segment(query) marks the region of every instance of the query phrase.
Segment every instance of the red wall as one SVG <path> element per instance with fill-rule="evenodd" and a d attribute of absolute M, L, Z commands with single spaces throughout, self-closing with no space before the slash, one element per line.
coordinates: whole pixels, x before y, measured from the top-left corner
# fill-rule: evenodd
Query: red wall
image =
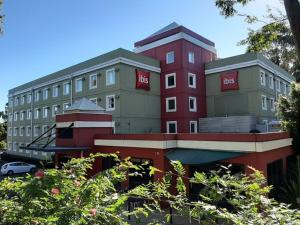
<path fill-rule="evenodd" d="M 206 96 L 204 67 L 205 63 L 210 61 L 215 58 L 215 55 L 207 50 L 202 48 L 183 39 L 182 39 L 142 52 L 141 54 L 158 59 L 161 63 L 161 128 L 161 132 L 166 133 L 166 121 L 177 121 L 177 133 L 189 133 L 189 123 L 192 119 L 198 121 L 199 118 L 206 117 Z M 170 73 L 176 73 L 176 88 L 165 89 L 165 75 Z M 177 110 L 176 112 L 166 112 L 166 98 L 176 96 Z M 197 97 L 197 112 L 189 112 L 189 97 Z M 196 88 L 190 88 L 188 85 L 188 72 L 196 74 Z M 175 58 L 175 62 L 171 64 L 166 64 L 166 53 L 174 50 Z M 191 51 L 195 53 L 195 64 L 188 63 L 188 52 Z"/>

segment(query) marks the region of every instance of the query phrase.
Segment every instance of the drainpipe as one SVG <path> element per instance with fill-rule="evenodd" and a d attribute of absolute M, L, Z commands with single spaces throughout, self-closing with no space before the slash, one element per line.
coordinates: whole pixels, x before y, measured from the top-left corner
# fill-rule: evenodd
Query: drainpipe
<path fill-rule="evenodd" d="M 70 103 L 72 106 L 73 100 L 73 74 L 71 74 L 70 77 Z"/>
<path fill-rule="evenodd" d="M 34 97 L 35 99 L 34 94 L 34 90 L 32 87 L 31 92 L 31 116 L 30 118 L 31 122 L 30 120 L 31 125 L 30 126 L 31 128 L 30 137 L 31 135 L 30 139 L 32 143 L 33 140 L 33 124 L 34 108 L 34 101 L 35 101 Z"/>

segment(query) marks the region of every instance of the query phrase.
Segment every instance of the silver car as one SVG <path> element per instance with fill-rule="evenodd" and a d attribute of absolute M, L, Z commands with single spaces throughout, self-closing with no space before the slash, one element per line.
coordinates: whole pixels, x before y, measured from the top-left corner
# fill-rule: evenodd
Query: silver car
<path fill-rule="evenodd" d="M 36 170 L 36 166 L 34 165 L 23 162 L 10 162 L 12 163 L 7 163 L 3 165 L 2 164 L 1 170 L 1 174 L 4 175 L 11 175 L 19 173 L 24 173 L 28 172 L 32 173 Z"/>

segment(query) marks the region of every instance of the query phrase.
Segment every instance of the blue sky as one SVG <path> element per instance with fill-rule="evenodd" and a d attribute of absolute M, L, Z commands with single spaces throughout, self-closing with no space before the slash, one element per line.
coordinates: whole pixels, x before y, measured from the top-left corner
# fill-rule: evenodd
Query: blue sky
<path fill-rule="evenodd" d="M 248 25 L 244 23 L 242 18 L 238 17 L 227 19 L 219 15 L 219 11 L 214 5 L 214 0 L 127 0 L 111 0 L 107 1 L 91 0 L 84 1 L 64 0 L 28 0 L 24 1 L 16 0 L 6 0 L 2 11 L 5 15 L 4 28 L 4 34 L 0 36 L 0 110 L 3 110 L 6 102 L 8 90 L 24 83 L 88 59 L 120 47 L 132 50 L 134 42 L 143 39 L 156 31 L 174 21 L 189 28 L 207 38 L 215 42 L 219 57 L 226 57 L 246 52 L 244 47 L 237 46 L 237 42 L 246 37 Z M 245 13 L 260 15 L 264 14 L 266 3 L 272 6 L 281 7 L 279 0 L 257 0 L 241 10 Z"/>

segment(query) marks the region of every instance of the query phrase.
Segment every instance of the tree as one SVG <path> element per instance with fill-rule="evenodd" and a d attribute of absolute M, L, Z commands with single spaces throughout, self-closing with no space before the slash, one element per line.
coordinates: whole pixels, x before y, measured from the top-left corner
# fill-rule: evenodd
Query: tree
<path fill-rule="evenodd" d="M 8 112 L 8 104 L 6 104 L 5 109 L 5 111 L 0 111 L 0 120 L 3 120 L 1 121 L 0 122 L 0 149 L 6 149 L 6 144 L 7 132 L 7 128 Z"/>
<path fill-rule="evenodd" d="M 1 9 L 3 2 L 3 0 L 0 0 L 0 33 L 4 32 L 3 31 L 2 26 L 4 17 L 1 13 Z"/>
<path fill-rule="evenodd" d="M 287 16 L 293 36 L 295 44 L 297 51 L 298 59 L 300 59 L 300 4 L 299 0 L 283 0 Z M 236 6 L 240 4 L 240 5 L 244 6 L 250 2 L 255 0 L 216 0 L 215 3 L 217 7 L 221 10 L 221 14 L 225 16 L 226 18 L 232 16 L 237 15 L 238 11 L 236 10 Z"/>
<path fill-rule="evenodd" d="M 49 225 L 86 224 L 128 224 L 127 219 L 129 215 L 136 217 L 136 223 L 145 224 L 144 218 L 148 217 L 148 224 L 164 224 L 172 217 L 163 206 L 170 205 L 177 214 L 191 217 L 197 221 L 201 220 L 201 224 L 242 224 L 300 224 L 300 211 L 290 209 L 286 204 L 281 204 L 267 197 L 270 187 L 265 186 L 265 179 L 261 173 L 256 171 L 249 177 L 243 175 L 237 176 L 231 175 L 228 169 L 224 167 L 218 171 L 214 171 L 209 175 L 202 173 L 195 173 L 192 178 L 186 177 L 185 171 L 179 162 L 172 162 L 173 172 L 166 172 L 161 180 L 142 185 L 128 191 L 118 192 L 115 185 L 126 180 L 128 176 L 141 176 L 145 173 L 144 166 L 137 166 L 128 159 L 120 162 L 117 155 L 108 155 L 98 154 L 87 158 L 73 159 L 64 165 L 61 170 L 51 169 L 43 171 L 39 170 L 35 174 L 20 178 L 7 178 L 0 182 L 0 224 L 12 225 L 17 224 L 45 224 Z M 89 169 L 94 158 L 99 156 L 104 157 L 112 156 L 117 162 L 116 166 L 108 170 L 99 173 L 89 179 L 86 178 L 86 174 Z M 204 187 L 199 194 L 199 201 L 189 201 L 184 180 L 197 184 L 201 184 Z M 126 209 L 126 205 L 131 198 L 138 199 L 142 204 L 138 207 L 133 208 L 130 212 Z M 162 172 L 150 166 L 150 175 Z M 152 217 L 153 213 L 164 213 L 164 217 Z M 174 192 L 170 192 L 171 187 L 175 188 Z M 133 168 L 135 173 L 129 173 Z"/>

